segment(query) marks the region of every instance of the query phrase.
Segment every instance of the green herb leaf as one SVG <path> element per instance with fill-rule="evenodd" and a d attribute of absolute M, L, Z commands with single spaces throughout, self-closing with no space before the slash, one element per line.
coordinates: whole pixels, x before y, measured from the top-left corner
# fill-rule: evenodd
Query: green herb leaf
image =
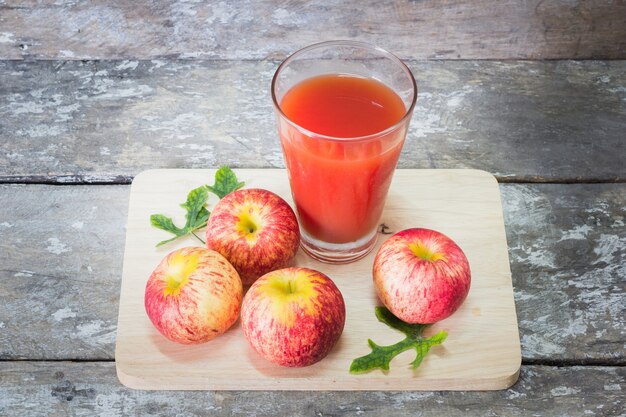
<path fill-rule="evenodd" d="M 186 210 L 185 220 L 186 220 L 184 227 L 177 227 L 171 218 L 161 214 L 154 214 L 150 216 L 150 223 L 155 227 L 168 232 L 174 235 L 174 237 L 160 242 L 156 245 L 157 247 L 170 242 L 180 237 L 191 233 L 203 243 L 206 243 L 193 232 L 206 226 L 210 213 L 206 206 L 209 191 L 217 195 L 220 199 L 227 194 L 242 187 L 244 183 L 239 181 L 234 173 L 230 168 L 223 166 L 215 173 L 215 184 L 212 186 L 204 185 L 189 191 L 186 201 L 180 206 Z"/>
<path fill-rule="evenodd" d="M 155 227 L 169 232 L 174 234 L 178 236 L 183 234 L 183 229 L 176 227 L 173 223 L 172 219 L 163 215 L 159 214 L 154 214 L 150 216 L 150 220 L 151 224 Z"/>
<path fill-rule="evenodd" d="M 428 326 L 424 324 L 409 324 L 399 319 L 395 316 L 385 307 L 376 307 L 375 312 L 376 316 L 380 322 L 384 323 L 391 327 L 404 333 L 406 338 L 395 344 L 387 346 L 379 346 L 369 338 L 368 343 L 372 351 L 367 355 L 354 359 L 350 366 L 350 372 L 355 373 L 366 372 L 375 369 L 389 370 L 389 366 L 392 359 L 399 354 L 409 349 L 413 348 L 417 351 L 415 360 L 411 362 L 412 369 L 416 369 L 420 365 L 432 346 L 442 344 L 447 337 L 447 332 L 442 331 L 428 338 L 421 336 L 423 332 Z"/>
<path fill-rule="evenodd" d="M 206 204 L 208 197 L 208 192 L 205 186 L 201 186 L 189 192 L 186 202 L 180 205 L 187 211 L 186 218 L 185 230 L 191 231 L 204 226 L 206 223 L 210 214 L 204 206 Z"/>
<path fill-rule="evenodd" d="M 215 174 L 215 182 L 213 186 L 206 185 L 206 189 L 211 192 L 217 195 L 221 199 L 226 195 L 232 192 L 237 190 L 246 184 L 243 182 L 239 182 L 235 174 L 230 168 L 226 166 L 222 166 Z"/>
<path fill-rule="evenodd" d="M 180 205 L 186 210 L 186 221 L 185 226 L 181 228 L 175 225 L 172 219 L 161 214 L 154 214 L 150 216 L 150 221 L 153 226 L 168 232 L 174 234 L 174 237 L 160 242 L 156 245 L 157 247 L 170 242 L 179 237 L 184 236 L 206 225 L 210 213 L 205 206 L 208 196 L 208 192 L 204 186 L 194 189 L 188 194 L 186 202 Z"/>
<path fill-rule="evenodd" d="M 166 231 L 171 233 L 175 235 L 173 238 L 159 242 L 156 246 L 158 247 L 186 234 L 185 230 L 177 227 L 173 223 L 172 219 L 163 215 L 158 214 L 154 214 L 150 216 L 151 224 L 155 227 Z"/>

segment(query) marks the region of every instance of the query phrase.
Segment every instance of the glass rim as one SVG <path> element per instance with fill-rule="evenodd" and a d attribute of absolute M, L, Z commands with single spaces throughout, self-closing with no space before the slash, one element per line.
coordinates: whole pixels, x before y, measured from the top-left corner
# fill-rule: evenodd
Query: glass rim
<path fill-rule="evenodd" d="M 311 44 L 296 51 L 283 60 L 276 70 L 272 79 L 271 86 L 271 95 L 274 106 L 279 115 L 291 125 L 306 135 L 330 141 L 352 142 L 363 141 L 379 138 L 388 134 L 396 130 L 406 123 L 407 119 L 411 117 L 417 100 L 418 90 L 414 76 L 408 67 L 402 60 L 392 53 L 380 47 L 366 42 L 349 40 L 332 40 Z M 341 137 L 326 135 L 314 132 L 301 126 L 289 118 L 283 111 L 279 104 L 276 96 L 275 87 L 278 76 L 282 69 L 287 65 L 295 58 L 305 53 L 315 49 L 329 46 L 351 46 L 376 51 L 385 57 L 398 64 L 408 77 L 412 85 L 413 95 L 411 102 L 401 119 L 384 130 L 367 135 L 350 137 Z"/>

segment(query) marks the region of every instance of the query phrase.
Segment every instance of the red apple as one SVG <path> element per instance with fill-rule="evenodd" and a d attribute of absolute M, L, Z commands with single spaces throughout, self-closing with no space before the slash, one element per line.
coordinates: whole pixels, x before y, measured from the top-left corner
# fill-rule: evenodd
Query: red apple
<path fill-rule="evenodd" d="M 252 347 L 262 356 L 270 361 L 283 366 L 296 367 L 308 366 L 321 360 L 328 354 L 339 339 L 344 327 L 345 319 L 345 304 L 340 291 L 329 277 L 322 273 L 312 269 L 292 267 L 271 272 L 259 278 L 250 288 L 244 297 L 241 315 L 243 332 Z"/>
<path fill-rule="evenodd" d="M 471 275 L 469 263 L 463 251 L 452 239 L 437 231 L 420 228 L 412 228 L 397 233 L 383 243 L 374 260 L 373 277 L 378 296 L 385 306 L 395 315 L 402 320 L 409 323 L 433 323 L 448 317 L 458 309 L 465 299 L 469 291 L 471 279 Z"/>
<path fill-rule="evenodd" d="M 197 344 L 206 342 L 222 334 L 236 322 L 239 315 L 243 292 L 242 284 L 238 274 L 232 265 L 220 253 L 201 247 L 187 247 L 170 252 L 158 265 L 148 280 L 145 291 L 145 308 L 148 316 L 158 331 L 171 341 L 186 344 Z"/>
<path fill-rule="evenodd" d="M 227 195 L 216 204 L 209 218 L 206 230 L 206 241 L 207 247 L 217 251 L 229 260 L 238 272 L 244 285 L 248 285 L 267 272 L 288 266 L 298 250 L 300 239 L 300 234 L 297 219 L 290 205 L 276 194 L 264 189 L 241 189 Z"/>

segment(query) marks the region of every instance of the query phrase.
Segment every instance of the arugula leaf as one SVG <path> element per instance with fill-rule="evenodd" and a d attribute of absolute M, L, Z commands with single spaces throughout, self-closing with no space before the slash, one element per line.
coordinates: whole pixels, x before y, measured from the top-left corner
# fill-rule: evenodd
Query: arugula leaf
<path fill-rule="evenodd" d="M 220 199 L 229 193 L 242 187 L 244 183 L 239 181 L 234 173 L 230 168 L 223 166 L 215 173 L 215 184 L 212 186 L 204 185 L 189 191 L 186 201 L 180 206 L 186 210 L 185 217 L 186 221 L 183 227 L 176 226 L 171 218 L 161 214 L 154 214 L 150 216 L 150 223 L 155 227 L 168 232 L 175 236 L 171 238 L 160 242 L 155 246 L 160 246 L 190 233 L 200 240 L 203 244 L 206 243 L 193 232 L 206 226 L 210 213 L 206 206 L 209 194 L 209 191 L 215 193 Z"/>
<path fill-rule="evenodd" d="M 163 215 L 159 214 L 154 214 L 150 216 L 151 224 L 155 227 L 163 230 L 168 231 L 176 235 L 182 235 L 184 230 L 177 227 L 173 224 L 172 219 Z"/>
<path fill-rule="evenodd" d="M 186 223 L 182 228 L 178 227 L 174 224 L 172 219 L 161 214 L 154 214 L 150 216 L 150 221 L 153 226 L 174 234 L 173 238 L 159 242 L 156 246 L 160 246 L 177 238 L 188 234 L 206 225 L 210 213 L 204 206 L 208 198 L 208 192 L 203 185 L 189 192 L 186 202 L 180 205 L 186 210 Z"/>
<path fill-rule="evenodd" d="M 187 211 L 185 229 L 194 230 L 198 228 L 203 227 L 206 223 L 210 214 L 208 210 L 204 207 L 208 198 L 208 192 L 205 186 L 201 186 L 191 191 L 188 195 L 186 202 L 180 205 Z"/>
<path fill-rule="evenodd" d="M 239 182 L 235 174 L 230 168 L 226 166 L 222 166 L 215 174 L 215 182 L 213 186 L 206 185 L 206 188 L 211 192 L 217 195 L 220 199 L 231 192 L 235 191 L 242 187 L 246 183 L 242 182 Z"/>
<path fill-rule="evenodd" d="M 350 366 L 350 372 L 355 373 L 365 372 L 379 368 L 383 370 L 389 370 L 389 366 L 392 359 L 399 354 L 409 349 L 414 348 L 417 354 L 415 360 L 411 362 L 412 367 L 415 371 L 429 351 L 432 346 L 442 344 L 447 337 L 447 332 L 442 331 L 428 338 L 422 336 L 423 331 L 429 326 L 425 324 L 409 324 L 399 319 L 395 316 L 385 307 L 376 307 L 375 312 L 377 319 L 391 327 L 404 333 L 406 338 L 395 344 L 387 346 L 382 346 L 378 345 L 370 339 L 367 340 L 372 352 L 367 355 L 354 359 Z"/>
<path fill-rule="evenodd" d="M 179 228 L 174 225 L 172 219 L 160 214 L 154 214 L 150 216 L 150 220 L 151 224 L 155 227 L 169 232 L 175 235 L 173 238 L 159 242 L 156 246 L 160 246 L 173 240 L 185 234 L 184 230 Z"/>

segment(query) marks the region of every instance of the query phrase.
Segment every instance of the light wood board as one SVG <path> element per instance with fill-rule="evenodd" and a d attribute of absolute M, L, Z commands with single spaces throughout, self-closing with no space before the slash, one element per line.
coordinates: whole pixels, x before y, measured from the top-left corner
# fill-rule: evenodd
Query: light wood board
<path fill-rule="evenodd" d="M 434 346 L 417 371 L 410 370 L 409 363 L 414 359 L 414 351 L 404 352 L 392 361 L 391 370 L 385 373 L 379 370 L 357 375 L 347 372 L 352 359 L 369 353 L 368 337 L 380 345 L 395 343 L 403 338 L 402 334 L 377 321 L 374 315 L 374 306 L 379 304 L 374 291 L 371 274 L 374 253 L 387 236 L 380 234 L 375 251 L 361 260 L 347 265 L 329 265 L 312 260 L 300 251 L 294 263 L 317 269 L 332 277 L 346 300 L 347 317 L 344 332 L 336 348 L 323 360 L 307 368 L 284 368 L 265 361 L 248 346 L 238 322 L 223 336 L 200 346 L 178 345 L 167 340 L 154 329 L 144 310 L 144 288 L 150 273 L 166 254 L 179 247 L 202 244 L 190 236 L 157 249 L 154 244 L 168 237 L 166 233 L 152 227 L 149 221 L 150 214 L 161 213 L 171 216 L 180 223 L 184 223 L 184 210 L 179 207 L 191 189 L 204 184 L 213 184 L 215 170 L 149 170 L 134 178 L 131 190 L 117 332 L 116 355 L 117 374 L 123 384 L 136 389 L 185 390 L 487 390 L 506 389 L 518 379 L 521 360 L 520 345 L 499 189 L 495 178 L 482 170 L 396 170 L 382 220 L 393 233 L 414 226 L 438 230 L 453 238 L 466 253 L 472 270 L 472 285 L 467 299 L 458 311 L 449 318 L 429 327 L 426 335 L 445 330 L 450 334 L 442 346 Z M 237 176 L 249 187 L 268 188 L 292 203 L 286 171 L 274 169 L 236 169 Z M 216 203 L 216 197 L 209 200 L 209 207 Z"/>

